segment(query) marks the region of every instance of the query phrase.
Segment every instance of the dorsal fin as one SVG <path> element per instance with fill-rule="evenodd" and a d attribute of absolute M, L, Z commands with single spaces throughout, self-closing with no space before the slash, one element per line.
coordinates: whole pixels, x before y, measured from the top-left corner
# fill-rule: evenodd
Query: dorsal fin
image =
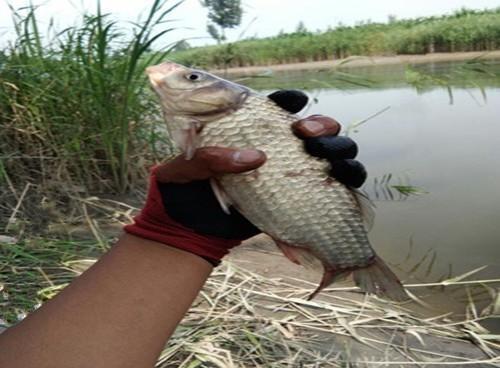
<path fill-rule="evenodd" d="M 374 204 L 366 194 L 357 189 L 351 188 L 352 193 L 355 201 L 360 211 L 366 230 L 369 231 L 373 227 L 375 214 L 374 210 L 375 206 Z"/>

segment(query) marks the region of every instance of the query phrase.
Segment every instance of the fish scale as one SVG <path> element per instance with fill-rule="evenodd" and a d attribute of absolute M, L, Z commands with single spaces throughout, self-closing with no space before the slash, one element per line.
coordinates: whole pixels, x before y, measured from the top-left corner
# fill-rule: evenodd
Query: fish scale
<path fill-rule="evenodd" d="M 349 268 L 368 265 L 375 255 L 367 238 L 361 214 L 356 209 L 355 200 L 351 191 L 327 175 L 328 163 L 308 155 L 304 151 L 302 142 L 293 135 L 290 125 L 299 118 L 284 111 L 266 97 L 252 93 L 237 112 L 205 125 L 199 137 L 199 146 L 221 146 L 244 149 L 257 148 L 265 152 L 267 156 L 267 163 L 253 173 L 223 176 L 219 179 L 223 188 L 240 212 L 256 226 L 271 236 L 293 246 L 308 248 L 327 266 L 338 268 Z M 324 226 L 330 223 L 336 226 Z"/>
<path fill-rule="evenodd" d="M 149 78 L 160 99 L 168 127 L 178 146 L 184 151 L 187 158 L 192 157 L 196 148 L 207 146 L 230 147 L 240 149 L 258 149 L 265 152 L 267 159 L 263 165 L 254 171 L 241 174 L 228 174 L 212 179 L 214 191 L 223 208 L 227 208 L 227 200 L 251 222 L 262 231 L 271 236 L 282 251 L 293 262 L 316 267 L 323 267 L 323 277 L 319 285 L 310 298 L 343 275 L 352 272 L 356 283 L 363 291 L 396 300 L 407 300 L 407 295 L 397 277 L 375 253 L 368 239 L 363 213 L 367 208 L 365 198 L 328 175 L 329 163 L 306 153 L 301 140 L 294 136 L 291 127 L 298 117 L 283 109 L 270 99 L 238 84 L 224 80 L 208 73 L 169 62 L 146 68 Z"/>

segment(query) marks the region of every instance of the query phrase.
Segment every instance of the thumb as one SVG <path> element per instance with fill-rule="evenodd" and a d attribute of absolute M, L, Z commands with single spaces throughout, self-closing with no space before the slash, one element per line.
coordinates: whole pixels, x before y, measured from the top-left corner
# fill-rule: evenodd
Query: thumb
<path fill-rule="evenodd" d="M 192 159 L 188 160 L 182 155 L 176 157 L 170 161 L 157 167 L 155 170 L 156 177 L 159 182 L 184 183 L 199 180 L 203 180 L 223 174 L 234 173 L 240 173 L 253 170 L 259 167 L 266 161 L 266 157 L 265 153 L 259 150 L 250 149 L 240 150 L 230 148 L 214 147 L 204 147 L 197 150 Z"/>

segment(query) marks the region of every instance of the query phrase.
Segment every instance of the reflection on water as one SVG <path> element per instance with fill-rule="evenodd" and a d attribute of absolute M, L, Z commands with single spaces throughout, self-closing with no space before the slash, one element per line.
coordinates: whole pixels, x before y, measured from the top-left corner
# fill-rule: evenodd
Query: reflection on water
<path fill-rule="evenodd" d="M 383 174 L 382 178 L 374 177 L 371 183 L 369 182 L 365 184 L 364 192 L 365 190 L 373 194 L 368 196 L 373 200 L 399 201 L 406 200 L 411 196 L 428 194 L 428 192 L 414 185 L 410 184 L 410 179 L 408 175 L 400 176 L 395 179 L 393 173 Z"/>
<path fill-rule="evenodd" d="M 403 265 L 399 273 L 407 280 L 434 281 L 451 273 L 458 275 L 485 265 L 490 266 L 474 276 L 479 278 L 500 277 L 500 79 L 489 76 L 475 81 L 477 88 L 463 88 L 464 81 L 455 81 L 452 105 L 447 89 L 439 86 L 418 91 L 405 82 L 404 67 L 365 68 L 361 72 L 377 83 L 377 88 L 373 89 L 349 86 L 340 88 L 324 87 L 332 84 L 325 72 L 291 73 L 277 76 L 274 88 L 271 79 L 251 81 L 251 85 L 268 90 L 275 88 L 307 88 L 310 94 L 318 99 L 311 105 L 306 114 L 321 113 L 334 117 L 345 125 L 359 121 L 390 105 L 388 110 L 359 127 L 358 131 L 350 134 L 360 145 L 359 159 L 366 165 L 370 177 L 363 189 L 375 200 L 377 216 L 375 226 L 370 235 L 377 250 L 390 263 Z M 380 181 L 389 172 L 393 178 L 408 178 L 403 184 L 420 188 L 428 194 L 404 196 L 389 185 L 390 191 L 382 190 L 384 186 Z M 418 67 L 436 73 L 450 73 L 451 64 L 436 64 Z M 411 258 L 406 257 L 412 243 Z M 322 80 L 321 86 L 310 80 Z"/>

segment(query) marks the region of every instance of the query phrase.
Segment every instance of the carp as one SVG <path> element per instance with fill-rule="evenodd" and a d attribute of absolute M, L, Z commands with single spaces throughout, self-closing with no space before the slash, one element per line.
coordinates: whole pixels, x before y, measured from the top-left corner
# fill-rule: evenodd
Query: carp
<path fill-rule="evenodd" d="M 407 299 L 406 292 L 397 277 L 374 251 L 367 236 L 373 215 L 370 201 L 360 192 L 344 185 L 328 176 L 329 162 L 313 157 L 305 152 L 302 141 L 293 134 L 291 126 L 299 117 L 283 109 L 267 97 L 239 84 L 220 78 L 209 73 L 169 62 L 146 68 L 150 81 L 160 100 L 170 134 L 188 160 L 198 147 L 217 146 L 245 149 L 258 149 L 266 153 L 267 159 L 264 165 L 249 173 L 224 175 L 211 180 L 213 190 L 223 209 L 227 212 L 234 207 L 259 229 L 270 236 L 288 259 L 295 263 L 323 269 L 323 276 L 317 289 L 311 294 L 310 298 L 335 281 L 351 273 L 357 286 L 364 292 L 399 301 Z"/>

